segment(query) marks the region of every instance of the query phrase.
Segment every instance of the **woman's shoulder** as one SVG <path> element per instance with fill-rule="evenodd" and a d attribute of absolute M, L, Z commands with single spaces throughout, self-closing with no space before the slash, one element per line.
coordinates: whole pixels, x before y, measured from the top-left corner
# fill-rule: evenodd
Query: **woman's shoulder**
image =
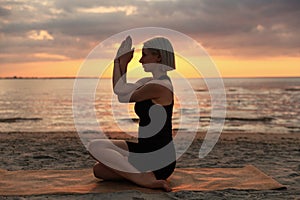
<path fill-rule="evenodd" d="M 143 85 L 152 80 L 154 79 L 151 77 L 145 77 L 143 78 L 142 78 L 135 82 L 141 84 Z"/>
<path fill-rule="evenodd" d="M 173 89 L 172 83 L 167 79 L 153 79 L 149 81 L 145 84 L 152 84 L 162 86 L 162 87 L 172 91 Z"/>
<path fill-rule="evenodd" d="M 168 79 L 154 79 L 151 77 L 147 77 L 140 79 L 135 83 L 141 86 L 138 88 L 143 88 L 148 91 L 149 94 L 149 90 L 154 91 L 155 91 L 157 95 L 159 93 L 166 94 L 165 92 L 171 91 L 172 93 L 173 91 L 173 86 L 170 80 Z"/>

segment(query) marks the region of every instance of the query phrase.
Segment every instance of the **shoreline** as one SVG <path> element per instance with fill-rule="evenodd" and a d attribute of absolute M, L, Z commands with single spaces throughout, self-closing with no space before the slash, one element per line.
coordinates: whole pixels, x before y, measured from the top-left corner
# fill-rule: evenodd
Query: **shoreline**
<path fill-rule="evenodd" d="M 257 142 L 261 140 L 268 139 L 268 141 L 279 142 L 280 137 L 281 138 L 286 139 L 292 139 L 299 140 L 300 142 L 300 132 L 279 133 L 275 133 L 251 132 L 246 132 L 237 130 L 235 131 L 222 131 L 220 135 L 219 140 L 224 139 L 226 140 L 231 139 L 231 140 L 236 139 L 243 138 L 245 139 L 257 141 Z M 0 131 L 0 136 L 3 137 L 7 137 L 10 135 L 30 135 L 34 136 L 57 135 L 65 135 L 69 137 L 71 136 L 73 137 L 77 137 L 79 138 L 77 131 L 44 131 L 46 132 L 40 131 L 36 132 L 30 131 Z M 129 134 L 136 134 L 136 132 L 131 132 L 127 133 L 115 131 L 116 132 L 104 132 L 105 135 L 110 139 L 128 139 L 130 140 L 135 138 Z M 206 132 L 197 132 L 194 139 L 204 139 Z M 86 134 L 95 134 L 98 132 L 91 131 L 87 131 Z M 177 136 L 176 135 L 177 130 L 173 130 L 173 137 Z M 190 132 L 186 132 L 187 135 Z"/>

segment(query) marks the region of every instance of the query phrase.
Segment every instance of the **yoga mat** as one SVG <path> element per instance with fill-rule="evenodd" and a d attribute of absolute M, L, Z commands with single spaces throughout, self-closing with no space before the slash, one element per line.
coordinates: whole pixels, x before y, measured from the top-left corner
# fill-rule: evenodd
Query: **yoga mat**
<path fill-rule="evenodd" d="M 99 193 L 107 193 L 123 191 L 138 191 L 146 193 L 151 193 L 164 192 L 161 190 L 154 190 L 140 187 L 128 181 L 105 181 L 94 178 L 92 171 L 92 169 L 72 170 L 31 170 L 9 171 L 0 169 L 0 195 L 28 195 L 51 194 L 76 194 Z M 177 168 L 173 174 L 168 180 L 172 188 L 172 192 L 185 190 L 194 191 L 209 191 L 229 189 L 244 190 L 258 190 L 281 189 L 285 188 L 285 187 L 250 164 L 242 168 Z"/>

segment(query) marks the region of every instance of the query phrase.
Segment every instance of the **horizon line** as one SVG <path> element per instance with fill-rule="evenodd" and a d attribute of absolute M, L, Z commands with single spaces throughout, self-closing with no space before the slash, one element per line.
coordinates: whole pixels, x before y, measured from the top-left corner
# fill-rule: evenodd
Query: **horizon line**
<path fill-rule="evenodd" d="M 81 76 L 83 77 L 68 76 L 46 77 L 39 77 L 15 76 L 8 76 L 6 77 L 0 77 L 0 79 L 99 79 L 99 77 L 94 76 L 96 77 L 88 76 L 87 77 Z M 300 78 L 300 76 L 227 76 L 225 77 L 205 77 L 208 78 L 217 78 L 232 79 L 237 78 L 235 79 L 244 78 L 282 78 Z M 186 77 L 189 79 L 204 78 L 202 77 Z M 113 77 L 101 77 L 104 79 L 110 79 Z M 132 78 L 141 78 L 139 77 L 128 77 L 129 79 Z M 175 76 L 174 78 L 176 78 Z"/>

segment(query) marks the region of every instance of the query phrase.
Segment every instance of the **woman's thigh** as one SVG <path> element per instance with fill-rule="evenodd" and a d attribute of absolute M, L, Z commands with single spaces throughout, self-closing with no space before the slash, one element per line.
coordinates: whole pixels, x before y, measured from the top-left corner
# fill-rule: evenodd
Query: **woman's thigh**
<path fill-rule="evenodd" d="M 124 149 L 122 150 L 128 151 L 128 146 L 126 142 L 127 141 L 121 140 L 110 140 L 113 144 L 119 148 Z"/>
<path fill-rule="evenodd" d="M 102 139 L 99 139 L 91 141 L 89 145 L 88 144 L 88 149 L 90 153 L 96 152 L 99 151 L 104 148 L 108 148 L 116 151 L 120 153 L 124 156 L 128 157 L 129 153 L 128 151 L 128 147 L 126 141 L 122 140 L 116 140 Z"/>
<path fill-rule="evenodd" d="M 97 178 L 105 180 L 118 180 L 123 179 L 123 177 L 116 173 L 111 169 L 105 165 L 99 162 L 95 164 L 93 168 L 94 176 Z"/>

